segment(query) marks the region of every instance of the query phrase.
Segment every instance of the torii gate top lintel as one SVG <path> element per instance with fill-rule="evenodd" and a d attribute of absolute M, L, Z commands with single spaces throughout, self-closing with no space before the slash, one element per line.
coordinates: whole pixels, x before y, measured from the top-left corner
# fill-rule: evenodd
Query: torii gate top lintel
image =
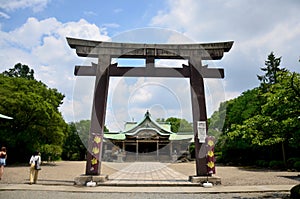
<path fill-rule="evenodd" d="M 106 42 L 102 41 L 87 40 L 74 38 L 67 38 L 67 41 L 70 47 L 76 50 L 77 55 L 83 57 L 94 57 L 98 58 L 100 54 L 101 55 L 109 55 L 113 58 L 143 58 L 152 57 L 155 59 L 188 59 L 194 56 L 200 56 L 202 60 L 218 60 L 222 58 L 224 53 L 229 51 L 233 45 L 233 41 L 221 42 L 208 43 L 184 44 L 153 44 L 131 43 Z"/>

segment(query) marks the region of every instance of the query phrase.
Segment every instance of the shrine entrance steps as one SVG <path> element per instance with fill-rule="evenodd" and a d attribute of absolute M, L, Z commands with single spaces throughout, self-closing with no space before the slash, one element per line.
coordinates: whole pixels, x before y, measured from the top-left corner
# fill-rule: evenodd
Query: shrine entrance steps
<path fill-rule="evenodd" d="M 150 155 L 141 154 L 137 156 L 135 155 L 125 155 L 127 156 L 123 158 L 124 163 L 125 162 L 171 162 L 171 157 L 168 155 L 161 155 L 157 157 L 158 156 Z"/>

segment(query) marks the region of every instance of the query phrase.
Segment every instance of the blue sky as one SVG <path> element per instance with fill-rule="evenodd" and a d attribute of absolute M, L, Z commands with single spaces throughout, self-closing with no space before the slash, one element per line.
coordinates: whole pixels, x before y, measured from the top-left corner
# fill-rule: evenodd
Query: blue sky
<path fill-rule="evenodd" d="M 210 67 L 223 67 L 225 71 L 225 80 L 205 80 L 206 88 L 208 114 L 212 113 L 218 106 L 219 102 L 236 97 L 246 90 L 258 86 L 257 74 L 261 74 L 260 67 L 263 67 L 268 54 L 273 50 L 277 57 L 282 56 L 282 66 L 292 71 L 300 72 L 299 68 L 300 24 L 300 1 L 296 0 L 243 0 L 170 0 L 162 1 L 156 0 L 148 1 L 144 0 L 134 1 L 102 1 L 94 0 L 78 1 L 56 0 L 0 0 L 0 72 L 11 68 L 18 62 L 28 65 L 35 70 L 36 78 L 44 82 L 50 87 L 56 88 L 66 95 L 64 103 L 60 109 L 65 119 L 69 122 L 89 118 L 92 98 L 94 79 L 90 77 L 84 78 L 77 78 L 73 76 L 74 65 L 90 65 L 91 60 L 78 58 L 73 50 L 66 43 L 66 37 L 72 37 L 95 40 L 126 42 L 159 43 L 182 43 L 193 42 L 202 43 L 231 40 L 235 42 L 230 52 L 225 54 L 222 60 L 208 63 Z M 173 116 L 182 117 L 191 120 L 191 112 L 188 81 L 183 79 L 111 78 L 106 124 L 111 130 L 121 130 L 124 121 L 141 119 L 147 108 L 156 116 L 165 118 Z M 157 65 L 171 65 L 167 62 L 158 61 Z"/>
<path fill-rule="evenodd" d="M 19 1 L 15 0 L 11 1 L 1 0 L 1 11 L 2 12 L 10 17 L 2 25 L 2 29 L 6 31 L 12 30 L 24 24 L 29 17 L 34 17 L 41 20 L 54 17 L 60 22 L 65 23 L 72 21 L 78 21 L 81 19 L 86 19 L 89 23 L 94 24 L 101 28 L 105 27 L 112 30 L 108 34 L 112 35 L 134 28 L 139 28 L 148 26 L 149 22 L 158 8 L 166 4 L 158 0 L 148 1 L 132 1 L 132 3 L 124 1 L 110 1 L 109 3 L 106 1 L 99 1 L 93 0 L 83 1 L 77 0 L 73 1 L 63 0 L 33 0 L 35 1 L 23 0 Z M 25 4 L 19 3 L 16 2 L 23 2 Z"/>

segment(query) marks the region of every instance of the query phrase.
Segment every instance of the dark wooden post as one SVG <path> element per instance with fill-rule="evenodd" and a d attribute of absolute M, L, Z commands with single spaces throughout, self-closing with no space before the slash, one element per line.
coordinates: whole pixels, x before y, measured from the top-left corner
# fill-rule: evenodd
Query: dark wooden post
<path fill-rule="evenodd" d="M 195 144 L 195 148 L 196 168 L 196 172 L 197 176 L 203 176 L 207 175 L 206 160 L 205 154 L 206 154 L 204 143 L 200 143 L 199 141 L 198 132 L 198 122 L 205 122 L 206 126 L 206 132 L 207 130 L 207 121 L 206 104 L 205 100 L 204 83 L 202 75 L 200 74 L 201 60 L 197 60 L 199 61 L 197 63 L 189 64 L 190 66 L 190 74 L 191 96 L 192 104 L 193 122 L 194 138 Z"/>
<path fill-rule="evenodd" d="M 104 129 L 105 118 L 106 112 L 107 98 L 109 82 L 109 67 L 111 59 L 110 56 L 104 56 L 102 55 L 98 62 L 98 68 L 97 66 L 94 94 L 91 122 L 90 130 L 88 147 L 87 156 L 86 171 L 86 175 L 101 175 L 101 166 L 102 152 Z"/>

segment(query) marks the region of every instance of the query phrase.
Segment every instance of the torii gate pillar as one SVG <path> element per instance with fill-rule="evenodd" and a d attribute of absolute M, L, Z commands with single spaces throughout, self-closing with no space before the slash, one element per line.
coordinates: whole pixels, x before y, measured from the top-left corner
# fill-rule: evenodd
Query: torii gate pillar
<path fill-rule="evenodd" d="M 217 60 L 222 58 L 224 53 L 229 51 L 233 45 L 233 41 L 214 43 L 188 44 L 151 44 L 121 43 L 94 41 L 71 38 L 67 38 L 68 43 L 71 48 L 75 48 L 78 56 L 98 58 L 98 63 L 91 66 L 75 66 L 75 75 L 80 76 L 96 76 L 91 122 L 89 142 L 86 169 L 86 175 L 95 176 L 101 175 L 101 159 L 106 109 L 107 96 L 110 76 L 129 77 L 177 77 L 190 78 L 191 94 L 193 118 L 193 125 L 195 145 L 196 163 L 196 176 L 207 176 L 206 153 L 203 140 L 205 140 L 207 129 L 207 118 L 204 87 L 204 78 L 224 78 L 224 70 L 221 68 L 207 68 L 207 66 L 202 66 L 202 60 Z M 117 64 L 111 64 L 111 58 L 138 58 L 146 60 L 146 67 L 118 67 Z M 155 68 L 155 59 L 186 59 L 190 62 L 188 66 L 184 65 L 180 68 Z"/>

